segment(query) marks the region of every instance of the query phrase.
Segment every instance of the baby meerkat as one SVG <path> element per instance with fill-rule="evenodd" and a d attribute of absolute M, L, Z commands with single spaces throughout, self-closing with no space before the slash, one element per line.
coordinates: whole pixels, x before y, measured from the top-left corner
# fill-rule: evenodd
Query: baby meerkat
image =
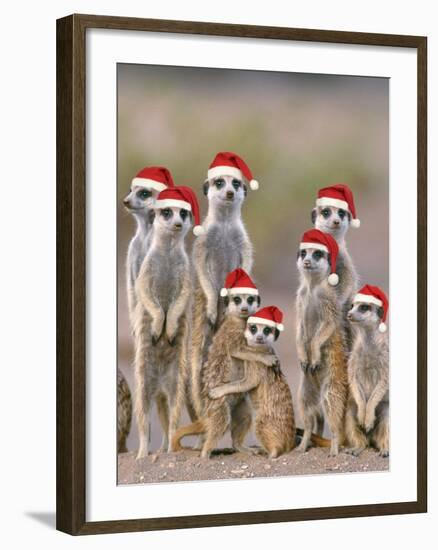
<path fill-rule="evenodd" d="M 292 397 L 289 387 L 278 365 L 267 367 L 257 361 L 249 359 L 246 353 L 236 352 L 232 356 L 244 360 L 244 372 L 241 380 L 224 384 L 211 389 L 208 395 L 213 399 L 219 399 L 225 396 L 238 395 L 248 392 L 249 398 L 255 413 L 255 432 L 258 440 L 270 458 L 275 458 L 284 453 L 291 451 L 295 446 L 295 437 L 296 433 Z M 281 311 L 273 305 L 262 309 L 248 319 L 245 335 L 246 342 L 249 348 L 275 356 L 273 345 L 283 327 Z"/>
<path fill-rule="evenodd" d="M 347 441 L 352 447 L 348 452 L 357 456 L 369 445 L 376 447 L 382 457 L 389 457 L 389 348 L 385 322 L 388 309 L 388 301 L 385 294 L 377 287 L 365 285 L 354 298 L 353 305 L 347 317 L 353 328 L 353 347 L 348 362 L 349 397 L 346 416 L 346 433 Z"/>
<path fill-rule="evenodd" d="M 253 248 L 242 220 L 241 209 L 247 194 L 247 184 L 255 190 L 258 186 L 245 162 L 236 153 L 222 152 L 217 154 L 210 166 L 203 189 L 208 201 L 208 212 L 203 224 L 205 233 L 194 242 L 192 258 L 196 274 L 195 296 L 193 315 L 193 326 L 191 346 L 192 390 L 193 405 L 198 415 L 202 414 L 201 389 L 201 372 L 214 332 L 218 327 L 222 319 L 223 310 L 218 300 L 220 288 L 227 274 L 239 267 L 250 273 L 253 262 Z"/>
<path fill-rule="evenodd" d="M 350 226 L 356 228 L 360 227 L 360 221 L 356 216 L 356 212 L 352 190 L 345 184 L 337 184 L 319 190 L 316 205 L 311 214 L 312 222 L 316 229 L 331 235 L 337 242 L 339 249 L 337 261 L 337 269 L 340 279 L 337 290 L 342 308 L 348 339 L 350 341 L 349 326 L 346 322 L 346 316 L 351 306 L 353 297 L 359 286 L 359 278 L 355 266 L 347 248 L 345 237 Z"/>
<path fill-rule="evenodd" d="M 130 191 L 124 198 L 123 203 L 126 209 L 135 219 L 137 226 L 136 233 L 129 243 L 126 264 L 126 277 L 129 317 L 132 326 L 134 321 L 133 316 L 136 303 L 135 282 L 138 276 L 144 258 L 147 253 L 150 233 L 154 217 L 154 212 L 153 205 L 160 191 L 175 186 L 170 172 L 166 168 L 162 167 L 144 167 L 136 176 L 132 181 Z"/>
<path fill-rule="evenodd" d="M 126 441 L 131 428 L 132 416 L 132 402 L 131 393 L 127 382 L 120 369 L 117 369 L 117 445 L 118 453 L 123 453 L 127 451 Z"/>
<path fill-rule="evenodd" d="M 250 348 L 246 345 L 244 334 L 247 317 L 257 311 L 259 301 L 258 296 L 253 294 L 258 289 L 252 288 L 246 281 L 243 294 L 236 293 L 239 287 L 230 288 L 230 294 L 224 298 L 226 308 L 224 320 L 214 337 L 209 350 L 208 359 L 204 366 L 202 374 L 202 414 L 198 420 L 190 425 L 179 429 L 175 435 L 173 444 L 175 449 L 181 449 L 180 439 L 189 435 L 204 435 L 201 453 L 201 457 L 208 457 L 220 438 L 231 428 L 232 444 L 237 451 L 244 452 L 254 452 L 244 446 L 244 439 L 250 428 L 252 420 L 251 408 L 244 395 L 231 396 L 220 399 L 211 399 L 209 395 L 210 390 L 220 385 L 242 377 L 244 360 L 256 360 L 267 366 L 275 365 L 278 358 L 267 350 L 258 350 Z M 240 352 L 239 359 L 233 357 L 236 352 Z"/>
<path fill-rule="evenodd" d="M 297 264 L 301 280 L 296 299 L 296 313 L 297 321 L 296 340 L 298 357 L 302 371 L 298 397 L 298 404 L 304 424 L 304 433 L 299 449 L 305 452 L 309 446 L 312 430 L 316 429 L 318 436 L 323 434 L 324 420 L 327 420 L 332 436 L 330 455 L 338 455 L 339 447 L 343 440 L 343 428 L 347 395 L 347 380 L 346 357 L 342 313 L 338 295 L 335 287 L 340 279 L 335 272 L 338 247 L 334 238 L 314 228 L 303 235 L 298 254 Z"/>
<path fill-rule="evenodd" d="M 139 433 L 139 449 L 137 458 L 142 458 L 148 454 L 150 422 L 150 411 L 153 399 L 157 402 L 160 419 L 164 433 L 162 449 L 172 451 L 171 441 L 178 422 L 182 406 L 185 400 L 185 388 L 187 373 L 187 363 L 190 302 L 192 294 L 192 283 L 189 259 L 185 247 L 185 237 L 191 226 L 193 216 L 199 229 L 199 208 L 195 194 L 190 188 L 181 186 L 162 191 L 154 205 L 156 215 L 153 224 L 150 245 L 136 282 L 136 291 L 138 298 L 135 312 L 136 324 L 134 333 L 136 338 L 135 375 L 136 386 L 135 399 L 135 411 Z"/>

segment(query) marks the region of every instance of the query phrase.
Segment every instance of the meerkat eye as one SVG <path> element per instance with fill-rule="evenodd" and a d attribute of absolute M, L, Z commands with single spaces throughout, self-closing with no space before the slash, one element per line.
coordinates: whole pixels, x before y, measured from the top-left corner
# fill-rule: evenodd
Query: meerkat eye
<path fill-rule="evenodd" d="M 313 252 L 313 258 L 316 260 L 320 260 L 324 255 L 322 251 L 318 250 L 317 250 Z"/>
<path fill-rule="evenodd" d="M 370 306 L 368 305 L 363 304 L 359 306 L 359 311 L 363 313 L 364 313 L 370 310 Z"/>
<path fill-rule="evenodd" d="M 257 326 L 255 325 L 251 325 L 250 324 L 249 329 L 251 333 L 252 334 L 256 334 L 257 332 Z"/>
<path fill-rule="evenodd" d="M 242 301 L 242 299 L 238 296 L 237 296 L 233 298 L 234 303 L 237 305 L 241 303 Z"/>
<path fill-rule="evenodd" d="M 241 185 L 241 181 L 237 179 L 233 179 L 232 182 L 232 184 L 235 190 L 238 190 L 239 189 Z"/>
<path fill-rule="evenodd" d="M 343 220 L 344 219 L 346 215 L 346 211 L 342 209 L 339 209 L 338 211 L 338 215 L 341 220 Z"/>
<path fill-rule="evenodd" d="M 249 296 L 247 299 L 247 303 L 250 305 L 252 305 L 254 303 L 255 299 L 253 296 Z"/>
<path fill-rule="evenodd" d="M 218 179 L 216 179 L 215 182 L 214 182 L 217 189 L 221 189 L 224 185 L 225 183 L 224 179 L 220 178 Z"/>
<path fill-rule="evenodd" d="M 137 195 L 140 199 L 145 200 L 151 197 L 152 195 L 151 191 L 150 191 L 146 189 L 141 189 L 141 190 L 137 192 Z"/>
<path fill-rule="evenodd" d="M 173 213 L 171 209 L 170 208 L 166 208 L 161 210 L 161 214 L 166 220 L 172 217 Z"/>
<path fill-rule="evenodd" d="M 186 209 L 181 209 L 180 212 L 180 216 L 182 220 L 185 220 L 187 218 L 188 212 Z"/>
<path fill-rule="evenodd" d="M 268 336 L 269 335 L 272 333 L 272 329 L 269 327 L 265 327 L 263 330 L 264 335 Z"/>
<path fill-rule="evenodd" d="M 306 249 L 305 251 L 304 249 L 300 251 L 300 256 L 303 260 L 306 256 Z"/>
<path fill-rule="evenodd" d="M 330 217 L 331 213 L 331 210 L 328 208 L 323 208 L 321 212 L 322 216 L 326 219 Z"/>

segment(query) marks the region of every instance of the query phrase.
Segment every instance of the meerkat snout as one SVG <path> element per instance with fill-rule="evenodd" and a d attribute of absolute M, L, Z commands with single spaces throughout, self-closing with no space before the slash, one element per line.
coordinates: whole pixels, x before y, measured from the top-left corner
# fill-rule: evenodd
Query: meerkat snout
<path fill-rule="evenodd" d="M 229 201 L 230 200 L 234 199 L 234 192 L 230 190 L 229 189 L 226 193 L 226 197 Z"/>

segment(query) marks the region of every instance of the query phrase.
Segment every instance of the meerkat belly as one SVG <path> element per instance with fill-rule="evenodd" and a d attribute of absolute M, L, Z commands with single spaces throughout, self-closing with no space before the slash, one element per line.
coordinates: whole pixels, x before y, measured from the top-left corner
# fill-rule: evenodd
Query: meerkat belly
<path fill-rule="evenodd" d="M 238 359 L 233 358 L 231 362 L 229 371 L 227 374 L 227 382 L 234 382 L 243 378 L 244 374 L 244 362 Z M 240 393 L 238 394 L 230 394 L 228 397 L 228 404 L 233 407 L 239 403 L 246 398 L 246 393 Z"/>
<path fill-rule="evenodd" d="M 242 260 L 242 249 L 244 237 L 241 232 L 226 226 L 218 226 L 209 229 L 207 237 L 207 250 L 211 251 L 207 256 L 207 269 L 209 276 L 214 283 L 215 288 L 219 291 L 223 284 L 228 273 L 241 266 Z"/>
<path fill-rule="evenodd" d="M 158 258 L 155 258 L 154 267 L 154 276 L 152 280 L 152 290 L 163 310 L 167 312 L 170 306 L 180 294 L 181 288 L 181 282 L 183 278 L 186 266 L 182 257 L 178 258 L 162 255 Z"/>

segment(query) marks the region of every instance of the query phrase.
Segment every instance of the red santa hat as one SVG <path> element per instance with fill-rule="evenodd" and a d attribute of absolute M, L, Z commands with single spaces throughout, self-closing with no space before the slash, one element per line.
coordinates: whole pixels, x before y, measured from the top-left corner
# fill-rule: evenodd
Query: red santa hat
<path fill-rule="evenodd" d="M 244 178 L 248 181 L 251 189 L 256 191 L 259 187 L 259 184 L 253 177 L 250 169 L 243 159 L 233 152 L 218 152 L 209 167 L 207 177 L 210 179 L 221 176 L 233 176 L 241 180 Z"/>
<path fill-rule="evenodd" d="M 246 324 L 263 324 L 277 329 L 280 331 L 284 331 L 284 325 L 282 324 L 283 318 L 283 314 L 281 310 L 275 306 L 267 306 L 257 311 L 254 315 L 249 317 Z"/>
<path fill-rule="evenodd" d="M 174 187 L 174 182 L 170 171 L 164 167 L 157 166 L 155 167 L 146 167 L 139 171 L 130 184 L 133 186 L 137 186 L 144 187 L 148 189 L 154 189 L 160 192 L 165 189 L 170 187 Z"/>
<path fill-rule="evenodd" d="M 228 295 L 239 294 L 244 294 L 257 295 L 259 294 L 258 290 L 248 274 L 242 268 L 238 268 L 228 274 L 225 281 L 224 287 L 221 289 L 220 294 L 223 298 Z"/>
<path fill-rule="evenodd" d="M 331 272 L 328 278 L 328 283 L 332 286 L 336 286 L 339 282 L 339 277 L 336 272 L 336 265 L 339 248 L 337 242 L 332 236 L 317 229 L 311 229 L 303 234 L 300 245 L 300 250 L 307 249 L 315 249 L 323 251 L 330 254 L 331 266 Z"/>
<path fill-rule="evenodd" d="M 195 192 L 190 187 L 182 186 L 176 186 L 174 187 L 165 189 L 160 192 L 154 204 L 154 208 L 157 209 L 171 208 L 173 207 L 186 209 L 192 213 L 194 220 L 194 224 L 193 233 L 198 236 L 204 233 L 204 229 L 200 224 L 199 204 Z"/>
<path fill-rule="evenodd" d="M 353 194 L 350 188 L 344 184 L 336 184 L 331 186 L 323 188 L 318 191 L 318 197 L 315 204 L 320 207 L 328 206 L 332 206 L 346 210 L 350 213 L 352 218 L 351 222 L 351 226 L 355 228 L 360 228 L 360 221 L 356 216 L 356 212 Z"/>
<path fill-rule="evenodd" d="M 382 333 L 386 332 L 387 328 L 385 323 L 389 306 L 388 300 L 384 292 L 378 287 L 370 285 L 364 285 L 355 296 L 352 303 L 371 303 L 383 308 L 383 315 L 381 323 L 379 325 L 378 330 Z"/>

